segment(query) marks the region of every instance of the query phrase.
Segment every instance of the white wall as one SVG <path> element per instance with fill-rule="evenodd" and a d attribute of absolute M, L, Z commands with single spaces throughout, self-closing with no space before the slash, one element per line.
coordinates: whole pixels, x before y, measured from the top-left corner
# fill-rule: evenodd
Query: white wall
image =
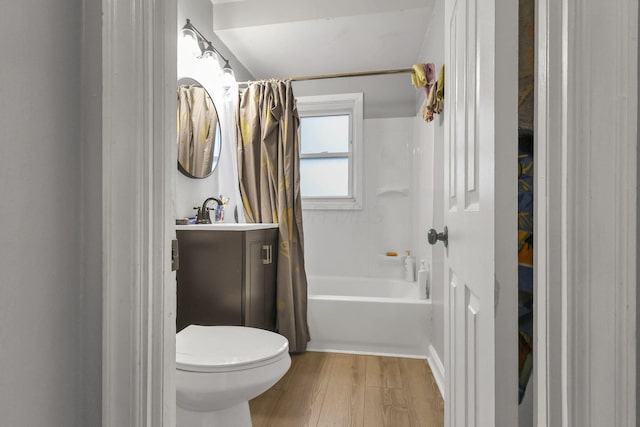
<path fill-rule="evenodd" d="M 418 261 L 423 258 L 430 273 L 429 276 L 432 302 L 431 337 L 431 343 L 441 361 L 444 361 L 444 276 L 443 268 L 444 254 L 444 246 L 440 243 L 434 246 L 429 245 L 426 238 L 427 231 L 432 227 L 440 233 L 444 227 L 443 212 L 442 207 L 444 170 L 443 159 L 443 116 L 437 116 L 433 122 L 427 124 L 420 115 L 414 121 L 415 131 L 414 180 L 415 195 L 413 217 L 414 224 L 413 243 Z"/>
<path fill-rule="evenodd" d="M 192 24 L 207 38 L 222 55 L 230 61 L 230 64 L 234 71 L 237 81 L 245 81 L 253 79 L 253 77 L 228 49 L 220 39 L 213 33 L 213 9 L 211 0 L 177 0 L 177 30 L 179 31 L 184 25 L 187 18 L 190 19 Z"/>
<path fill-rule="evenodd" d="M 443 270 L 444 252 L 443 245 L 430 246 L 426 239 L 426 233 L 431 227 L 441 232 L 444 228 L 443 209 L 444 155 L 443 149 L 444 139 L 444 114 L 435 117 L 434 121 L 427 123 L 422 118 L 422 107 L 425 98 L 424 91 L 419 91 L 417 99 L 417 116 L 414 120 L 414 137 L 415 152 L 413 160 L 415 194 L 413 212 L 414 232 L 412 236 L 417 258 L 425 259 L 431 273 L 432 322 L 431 343 L 441 361 L 444 361 L 444 274 Z M 438 72 L 444 60 L 444 2 L 437 1 L 435 7 L 420 55 L 416 62 L 421 63 L 434 63 Z"/>
<path fill-rule="evenodd" d="M 0 213 L 0 241 L 3 245 L 0 269 L 0 424 L 13 427 L 100 425 L 101 283 L 100 238 L 101 234 L 100 127 L 101 47 L 100 6 L 71 0 L 27 1 L 4 2 L 0 16 L 0 50 L 3 56 L 0 72 L 0 195 L 3 207 Z M 91 32 L 83 42 L 82 21 Z"/>
<path fill-rule="evenodd" d="M 194 26 L 229 60 L 238 81 L 244 81 L 254 79 L 247 70 L 235 58 L 227 49 L 225 45 L 217 38 L 213 32 L 212 4 L 210 0 L 178 0 L 178 15 L 177 31 L 181 30 L 188 17 Z M 193 207 L 200 206 L 205 199 L 212 196 L 218 197 L 218 167 L 209 177 L 202 179 L 192 179 L 178 172 L 176 167 L 176 217 L 183 217 L 196 216 Z M 233 111 L 224 111 L 222 103 L 215 99 L 216 107 L 220 115 L 233 114 Z M 233 213 L 231 207 L 235 202 L 231 200 L 229 210 L 226 214 L 227 222 L 233 221 Z M 221 117 L 221 126 L 225 125 L 224 117 Z M 223 130 L 223 134 L 227 131 Z"/>
<path fill-rule="evenodd" d="M 380 256 L 389 250 L 401 253 L 407 249 L 412 250 L 411 227 L 413 127 L 413 118 L 364 119 L 364 201 L 362 210 L 351 211 L 343 210 L 337 211 L 303 210 L 303 220 L 305 239 L 305 260 L 306 270 L 309 275 L 384 277 L 403 278 L 403 264 L 386 262 Z M 396 194 L 377 195 L 377 190 L 382 187 L 404 187 L 409 191 L 408 197 Z"/>
<path fill-rule="evenodd" d="M 411 84 L 410 75 L 405 73 L 375 76 L 323 79 L 293 82 L 292 86 L 296 96 L 302 96 L 322 94 L 336 94 L 360 92 L 364 92 L 364 119 L 374 118 L 407 117 L 414 115 L 415 109 L 412 101 L 407 102 L 406 91 L 412 92 L 414 89 Z"/>

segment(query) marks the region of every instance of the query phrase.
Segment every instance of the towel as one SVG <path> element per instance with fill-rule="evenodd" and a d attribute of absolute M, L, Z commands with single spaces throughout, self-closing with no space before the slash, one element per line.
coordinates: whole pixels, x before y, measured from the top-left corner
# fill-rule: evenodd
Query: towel
<path fill-rule="evenodd" d="M 444 81 L 445 77 L 445 70 L 444 65 L 442 65 L 439 74 L 437 82 L 437 88 L 435 91 L 435 100 L 434 111 L 438 114 L 442 112 L 444 108 L 444 99 L 445 93 L 444 95 L 445 83 Z"/>
<path fill-rule="evenodd" d="M 440 70 L 439 76 L 432 89 L 423 107 L 422 117 L 425 121 L 430 122 L 434 119 L 434 115 L 442 112 L 444 108 L 444 64 Z"/>
<path fill-rule="evenodd" d="M 427 76 L 426 76 L 424 64 L 414 64 L 412 67 L 412 71 L 411 75 L 412 83 L 415 88 L 421 88 L 425 86 L 427 82 Z"/>
<path fill-rule="evenodd" d="M 412 67 L 412 71 L 411 75 L 412 83 L 416 88 L 420 88 L 424 87 L 426 97 L 428 97 L 430 93 L 432 87 L 436 81 L 435 66 L 433 63 L 429 63 L 425 64 L 414 64 Z"/>
<path fill-rule="evenodd" d="M 426 77 L 425 92 L 426 98 L 428 98 L 430 94 L 431 90 L 434 85 L 436 81 L 436 77 L 435 66 L 433 63 L 426 63 L 428 64 L 423 64 Z"/>
<path fill-rule="evenodd" d="M 424 104 L 423 109 L 422 115 L 424 120 L 428 122 L 432 122 L 435 111 L 434 112 L 435 95 L 437 91 L 438 87 L 438 83 L 436 82 L 427 99 Z"/>

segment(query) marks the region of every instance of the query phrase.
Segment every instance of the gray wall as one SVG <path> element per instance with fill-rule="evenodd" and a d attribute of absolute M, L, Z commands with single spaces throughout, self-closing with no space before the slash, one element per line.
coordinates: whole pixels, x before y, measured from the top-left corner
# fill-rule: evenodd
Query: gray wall
<path fill-rule="evenodd" d="M 75 0 L 25 1 L 3 3 L 0 18 L 0 51 L 3 57 L 0 69 L 0 193 L 3 202 L 0 217 L 0 241 L 3 245 L 0 267 L 0 424 L 14 427 L 100 425 L 100 276 L 100 217 L 91 216 L 100 212 L 100 74 L 100 3 Z M 96 33 L 82 43 L 83 13 L 87 30 Z M 89 56 L 83 66 L 83 52 Z"/>
<path fill-rule="evenodd" d="M 80 276 L 81 281 L 78 295 L 79 313 L 80 317 L 79 346 L 81 354 L 80 369 L 80 402 L 78 427 L 101 425 L 102 419 L 102 291 L 102 104 L 102 33 L 96 30 L 102 27 L 102 2 L 97 0 L 83 0 L 83 18 L 84 25 L 81 80 L 82 84 L 81 103 L 81 194 L 81 227 L 80 254 L 81 265 Z"/>

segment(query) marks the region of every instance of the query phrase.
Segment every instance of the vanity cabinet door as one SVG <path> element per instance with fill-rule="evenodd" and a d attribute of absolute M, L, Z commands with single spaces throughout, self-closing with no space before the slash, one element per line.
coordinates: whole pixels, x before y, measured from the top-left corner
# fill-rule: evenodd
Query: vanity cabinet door
<path fill-rule="evenodd" d="M 177 332 L 191 324 L 202 325 L 243 325 L 274 331 L 276 326 L 276 274 L 278 239 L 278 229 L 245 231 L 177 231 L 180 260 L 180 267 L 177 273 Z"/>
<path fill-rule="evenodd" d="M 191 324 L 204 325 L 243 325 L 243 233 L 230 231 L 177 231 L 180 259 L 180 267 L 177 273 L 177 332 Z"/>
<path fill-rule="evenodd" d="M 267 230 L 256 230 L 246 232 L 245 241 L 245 325 L 275 331 L 276 269 L 277 261 L 277 229 L 269 229 Z"/>

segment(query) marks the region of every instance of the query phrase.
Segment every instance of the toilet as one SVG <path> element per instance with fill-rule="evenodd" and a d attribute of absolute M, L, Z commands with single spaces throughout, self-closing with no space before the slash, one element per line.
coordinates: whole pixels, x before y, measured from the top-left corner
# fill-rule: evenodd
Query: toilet
<path fill-rule="evenodd" d="M 261 329 L 239 326 L 210 326 L 190 325 L 176 334 L 176 400 L 177 406 L 176 427 L 252 427 L 248 401 L 264 392 L 274 385 L 289 369 L 291 361 L 288 351 L 288 340 L 281 335 Z"/>

